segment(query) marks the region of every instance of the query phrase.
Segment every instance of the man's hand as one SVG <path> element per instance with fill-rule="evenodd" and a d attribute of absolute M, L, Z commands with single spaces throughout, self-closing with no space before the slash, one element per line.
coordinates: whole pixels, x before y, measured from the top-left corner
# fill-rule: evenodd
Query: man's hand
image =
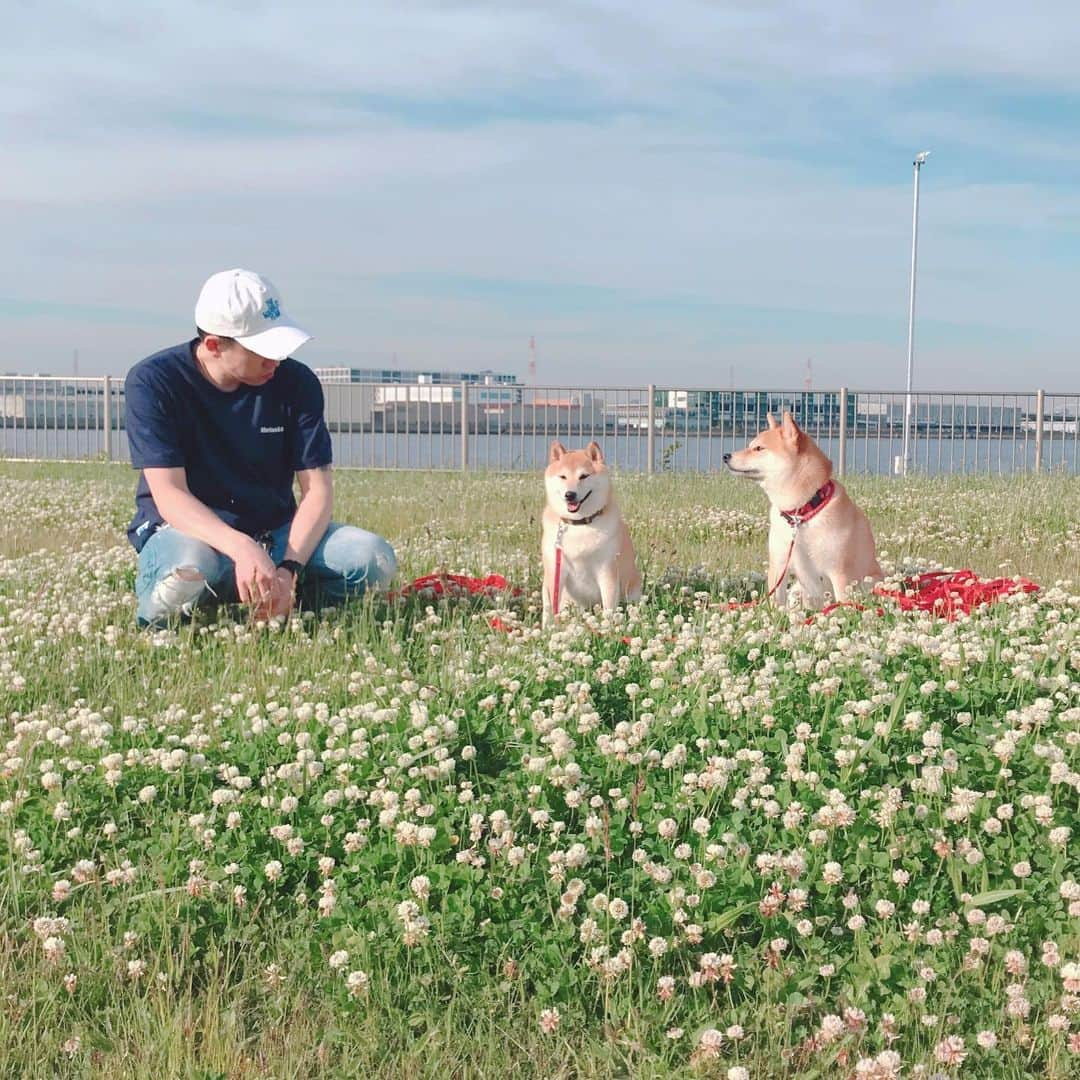
<path fill-rule="evenodd" d="M 278 572 L 268 553 L 252 539 L 247 537 L 240 550 L 233 555 L 235 566 L 237 594 L 242 603 L 259 606 L 270 601 L 273 595 Z"/>
<path fill-rule="evenodd" d="M 277 568 L 269 596 L 265 597 L 255 608 L 254 613 L 256 619 L 267 619 L 277 616 L 288 616 L 292 610 L 295 602 L 296 577 L 288 569 Z"/>

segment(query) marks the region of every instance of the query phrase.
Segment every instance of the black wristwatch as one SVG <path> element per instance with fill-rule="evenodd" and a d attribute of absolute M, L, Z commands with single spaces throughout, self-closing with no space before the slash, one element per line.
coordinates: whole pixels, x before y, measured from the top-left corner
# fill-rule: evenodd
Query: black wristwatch
<path fill-rule="evenodd" d="M 294 579 L 298 577 L 303 568 L 302 564 L 298 561 L 293 559 L 283 559 L 277 563 L 277 569 L 286 569 L 293 575 Z"/>

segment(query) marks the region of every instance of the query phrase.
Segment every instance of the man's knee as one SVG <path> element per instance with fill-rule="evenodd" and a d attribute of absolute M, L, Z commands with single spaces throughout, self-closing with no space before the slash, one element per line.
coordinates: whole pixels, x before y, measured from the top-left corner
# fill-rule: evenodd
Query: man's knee
<path fill-rule="evenodd" d="M 355 531 L 360 534 L 351 547 L 352 558 L 345 567 L 343 574 L 350 586 L 354 586 L 364 589 L 383 589 L 387 587 L 397 572 L 397 557 L 389 542 L 380 536 L 359 530 Z"/>
<path fill-rule="evenodd" d="M 176 616 L 190 616 L 197 605 L 209 591 L 206 574 L 197 566 L 177 566 L 160 578 L 152 586 L 148 599 L 148 608 L 156 618 Z"/>
<path fill-rule="evenodd" d="M 358 593 L 373 589 L 383 589 L 387 587 L 397 572 L 397 557 L 391 545 L 382 537 L 353 526 L 343 526 L 336 530 L 325 550 L 326 569 L 332 574 L 340 577 L 350 593 Z"/>
<path fill-rule="evenodd" d="M 376 537 L 376 542 L 369 565 L 369 571 L 370 587 L 382 589 L 387 587 L 396 574 L 398 565 L 396 554 L 388 541 L 381 537 Z"/>
<path fill-rule="evenodd" d="M 178 617 L 189 617 L 197 606 L 216 595 L 215 587 L 221 582 L 224 560 L 217 551 L 199 540 L 174 534 L 161 537 L 162 543 L 155 552 L 146 552 L 146 564 L 140 573 L 137 585 L 139 622 L 158 626 Z"/>

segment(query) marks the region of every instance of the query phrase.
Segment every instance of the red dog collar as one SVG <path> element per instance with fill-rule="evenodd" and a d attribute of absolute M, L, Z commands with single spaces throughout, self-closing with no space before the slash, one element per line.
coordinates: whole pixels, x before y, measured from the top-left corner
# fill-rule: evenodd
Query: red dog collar
<path fill-rule="evenodd" d="M 813 518 L 829 503 L 835 492 L 835 483 L 831 478 L 824 486 L 817 490 L 811 498 L 802 506 L 797 509 L 788 511 L 780 511 L 782 517 L 791 525 L 796 528 Z"/>

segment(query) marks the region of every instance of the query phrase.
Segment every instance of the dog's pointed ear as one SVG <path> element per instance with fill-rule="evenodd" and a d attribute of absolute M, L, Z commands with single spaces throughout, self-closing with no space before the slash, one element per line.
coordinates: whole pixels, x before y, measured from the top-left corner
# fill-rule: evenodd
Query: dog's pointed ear
<path fill-rule="evenodd" d="M 602 450 L 599 444 L 593 439 L 585 449 L 591 461 L 600 464 L 604 464 L 604 458 Z"/>
<path fill-rule="evenodd" d="M 779 426 L 774 416 L 771 412 L 767 412 L 767 418 L 768 426 L 770 430 L 774 430 Z"/>
<path fill-rule="evenodd" d="M 549 452 L 549 462 L 552 463 L 559 461 L 567 452 L 566 447 L 559 441 L 554 441 L 551 445 Z"/>
<path fill-rule="evenodd" d="M 793 415 L 788 411 L 783 412 L 783 418 L 781 426 L 782 433 L 784 438 L 791 441 L 796 441 L 801 433 L 801 430 L 795 421 Z"/>

